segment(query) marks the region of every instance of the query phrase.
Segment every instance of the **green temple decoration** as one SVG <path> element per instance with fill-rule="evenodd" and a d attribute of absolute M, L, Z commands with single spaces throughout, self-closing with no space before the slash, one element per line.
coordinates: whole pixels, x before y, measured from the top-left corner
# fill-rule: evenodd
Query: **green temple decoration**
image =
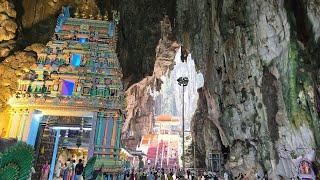
<path fill-rule="evenodd" d="M 17 143 L 17 144 L 7 149 L 4 153 L 0 154 L 0 179 L 28 179 L 30 174 L 31 168 L 33 165 L 33 156 L 34 152 L 32 147 L 24 143 Z"/>

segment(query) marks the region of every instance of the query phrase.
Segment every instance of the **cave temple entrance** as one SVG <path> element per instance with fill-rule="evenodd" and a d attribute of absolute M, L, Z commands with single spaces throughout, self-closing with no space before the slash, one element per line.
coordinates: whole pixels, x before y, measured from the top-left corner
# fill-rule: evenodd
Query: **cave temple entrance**
<path fill-rule="evenodd" d="M 110 179 L 117 177 L 123 169 L 119 158 L 120 146 L 120 137 L 124 116 L 124 93 L 121 80 L 122 73 L 116 53 L 118 13 L 113 11 L 113 20 L 104 19 L 98 14 L 97 18 L 72 18 L 69 12 L 69 7 L 64 7 L 62 13 L 58 18 L 53 39 L 48 42 L 44 51 L 38 54 L 37 61 L 18 83 L 18 92 L 8 101 L 12 108 L 6 137 L 23 141 L 35 147 L 37 156 L 36 171 L 41 173 L 41 166 L 45 160 L 49 160 L 51 165 L 49 179 L 52 179 L 56 163 L 64 149 L 71 150 L 78 146 L 77 152 L 82 152 L 82 158 L 91 159 L 87 161 L 85 173 L 86 180 L 98 176 Z"/>

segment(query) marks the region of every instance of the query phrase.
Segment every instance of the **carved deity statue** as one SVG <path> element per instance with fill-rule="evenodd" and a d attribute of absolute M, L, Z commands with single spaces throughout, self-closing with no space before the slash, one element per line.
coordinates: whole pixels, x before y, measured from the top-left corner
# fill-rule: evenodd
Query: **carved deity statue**
<path fill-rule="evenodd" d="M 120 15 L 119 11 L 113 10 L 112 11 L 113 19 L 116 23 L 117 25 L 119 23 L 120 19 Z"/>
<path fill-rule="evenodd" d="M 54 91 L 58 91 L 59 89 L 60 81 L 60 77 L 59 80 L 55 80 L 54 82 L 53 89 Z"/>
<path fill-rule="evenodd" d="M 109 21 L 108 20 L 108 11 L 106 11 L 104 17 L 103 15 L 103 20 Z"/>
<path fill-rule="evenodd" d="M 74 16 L 75 18 L 79 18 L 80 17 L 79 12 L 79 8 L 76 8 L 76 10 L 74 14 Z"/>

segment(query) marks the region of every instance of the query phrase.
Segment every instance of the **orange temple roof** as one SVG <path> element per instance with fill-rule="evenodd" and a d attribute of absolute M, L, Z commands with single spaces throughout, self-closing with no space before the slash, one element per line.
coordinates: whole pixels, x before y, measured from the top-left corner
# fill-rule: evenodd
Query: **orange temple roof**
<path fill-rule="evenodd" d="M 156 118 L 157 121 L 171 121 L 172 117 L 172 116 L 165 114 L 161 115 L 160 115 L 157 117 Z"/>
<path fill-rule="evenodd" d="M 166 114 L 161 114 L 163 115 L 160 115 L 156 117 L 156 121 L 165 122 L 174 121 L 178 121 L 180 120 L 176 117 Z"/>

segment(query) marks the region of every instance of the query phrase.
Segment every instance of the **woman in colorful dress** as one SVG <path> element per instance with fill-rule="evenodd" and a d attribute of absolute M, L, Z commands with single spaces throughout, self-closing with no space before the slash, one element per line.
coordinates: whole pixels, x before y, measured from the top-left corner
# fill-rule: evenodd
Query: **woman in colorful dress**
<path fill-rule="evenodd" d="M 50 168 L 50 164 L 49 166 L 48 161 L 46 161 L 46 162 L 43 166 L 41 171 L 41 175 L 40 179 L 43 180 L 48 180 L 49 172 Z"/>

